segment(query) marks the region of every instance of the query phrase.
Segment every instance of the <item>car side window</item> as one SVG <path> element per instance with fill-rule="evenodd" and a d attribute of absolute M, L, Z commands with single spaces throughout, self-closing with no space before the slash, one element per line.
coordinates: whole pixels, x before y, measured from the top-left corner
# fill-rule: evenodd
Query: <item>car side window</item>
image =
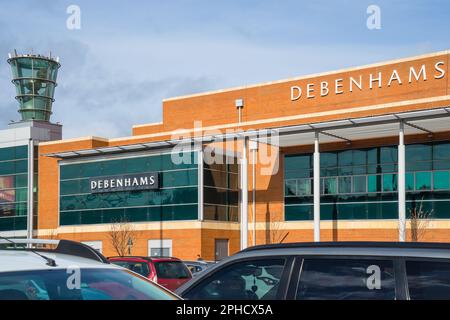
<path fill-rule="evenodd" d="M 282 276 L 285 264 L 285 259 L 267 259 L 263 260 L 244 261 L 232 264 L 206 278 L 186 294 L 185 293 L 184 298 L 191 299 L 220 300 L 224 299 L 233 300 L 258 300 L 275 299 L 278 293 L 280 280 Z"/>
<path fill-rule="evenodd" d="M 414 300 L 441 299 L 450 299 L 450 262 L 428 261 L 406 261 L 406 268 L 409 292 L 410 298 Z"/>
<path fill-rule="evenodd" d="M 296 295 L 296 299 L 318 299 L 341 300 L 366 299 L 395 299 L 395 282 L 393 261 L 389 260 L 359 259 L 346 259 L 340 258 L 332 259 L 306 258 L 303 262 Z"/>
<path fill-rule="evenodd" d="M 143 262 L 129 262 L 127 267 L 128 269 L 137 273 L 145 277 L 148 277 L 150 272 L 148 264 Z"/>

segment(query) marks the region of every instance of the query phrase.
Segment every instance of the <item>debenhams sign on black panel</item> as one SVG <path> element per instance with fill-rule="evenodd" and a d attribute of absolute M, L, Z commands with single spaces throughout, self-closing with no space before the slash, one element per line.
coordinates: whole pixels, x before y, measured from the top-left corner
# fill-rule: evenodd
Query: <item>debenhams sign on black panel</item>
<path fill-rule="evenodd" d="M 123 191 L 146 190 L 151 189 L 155 189 L 159 188 L 159 184 L 158 173 L 147 173 L 141 174 L 125 175 L 104 177 L 96 178 L 92 178 L 89 180 L 91 193 L 102 193 Z"/>

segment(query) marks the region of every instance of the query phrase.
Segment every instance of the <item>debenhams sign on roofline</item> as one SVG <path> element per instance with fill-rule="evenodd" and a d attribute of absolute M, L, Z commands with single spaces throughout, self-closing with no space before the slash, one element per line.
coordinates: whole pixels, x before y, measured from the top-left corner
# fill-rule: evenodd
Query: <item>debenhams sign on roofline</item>
<path fill-rule="evenodd" d="M 102 193 L 124 191 L 146 190 L 151 189 L 155 189 L 159 188 L 159 184 L 158 173 L 144 173 L 146 174 L 123 175 L 117 176 L 113 176 L 97 178 L 92 178 L 89 180 L 91 193 Z"/>
<path fill-rule="evenodd" d="M 361 91 L 367 88 L 372 89 L 375 87 L 381 88 L 384 86 L 390 87 L 394 85 L 401 85 L 406 82 L 410 83 L 422 81 L 426 81 L 431 78 L 438 79 L 443 79 L 446 73 L 444 61 L 439 61 L 434 64 L 433 70 L 427 70 L 425 63 L 419 67 L 410 66 L 407 72 L 399 73 L 396 68 L 387 74 L 380 71 L 375 73 L 371 73 L 365 77 L 361 75 L 353 77 L 335 79 L 334 81 L 324 81 L 307 83 L 305 87 L 297 86 L 291 86 L 291 101 L 299 100 L 302 96 L 308 99 L 327 96 L 331 94 L 337 95 L 345 93 L 344 88 L 344 83 L 347 87 L 349 92 L 357 91 Z"/>

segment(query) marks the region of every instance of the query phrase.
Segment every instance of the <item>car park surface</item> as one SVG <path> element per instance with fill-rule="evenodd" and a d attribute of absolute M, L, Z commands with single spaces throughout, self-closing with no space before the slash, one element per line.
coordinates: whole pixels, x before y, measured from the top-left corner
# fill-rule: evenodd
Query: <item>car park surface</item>
<path fill-rule="evenodd" d="M 226 299 L 237 300 L 276 300 L 291 299 L 308 300 L 315 299 L 350 300 L 375 299 L 379 300 L 450 299 L 450 244 L 421 243 L 342 242 L 326 242 L 322 243 L 296 243 L 256 246 L 242 251 L 226 259 L 202 273 L 175 291 L 184 299 L 221 300 Z"/>

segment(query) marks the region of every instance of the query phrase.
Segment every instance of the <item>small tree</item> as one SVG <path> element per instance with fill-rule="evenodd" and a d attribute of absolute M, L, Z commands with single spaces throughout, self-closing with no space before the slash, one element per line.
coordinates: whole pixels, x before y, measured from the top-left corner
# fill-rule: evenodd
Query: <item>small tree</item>
<path fill-rule="evenodd" d="M 281 228 L 282 224 L 282 222 L 278 219 L 274 219 L 274 220 L 271 225 L 270 234 L 270 243 L 276 244 L 277 243 L 281 243 L 285 240 L 289 233 L 290 232 L 287 232 Z"/>
<path fill-rule="evenodd" d="M 118 256 L 124 256 L 128 254 L 131 254 L 131 250 L 130 243 L 133 244 L 137 237 L 137 233 L 132 224 L 131 224 L 125 219 L 121 219 L 110 224 L 110 229 L 108 235 L 112 245 Z"/>
<path fill-rule="evenodd" d="M 421 241 L 423 237 L 427 230 L 433 210 L 426 211 L 423 207 L 423 199 L 421 200 L 418 206 L 414 206 L 409 210 L 410 216 L 411 242 L 416 242 Z"/>

